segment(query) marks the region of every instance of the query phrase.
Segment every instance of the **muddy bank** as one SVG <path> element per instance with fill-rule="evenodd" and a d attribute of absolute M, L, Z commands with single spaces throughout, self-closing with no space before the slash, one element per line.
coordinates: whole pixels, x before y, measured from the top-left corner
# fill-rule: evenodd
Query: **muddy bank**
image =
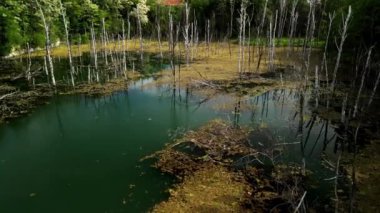
<path fill-rule="evenodd" d="M 48 103 L 49 99 L 54 95 L 53 91 L 46 85 L 39 86 L 32 90 L 20 90 L 20 88 L 6 84 L 2 84 L 0 87 L 0 124 L 9 120 L 23 116 L 29 113 L 38 106 L 44 104 Z"/>
<path fill-rule="evenodd" d="M 92 84 L 82 83 L 79 84 L 74 87 L 58 82 L 56 87 L 50 86 L 52 85 L 42 83 L 33 85 L 23 77 L 15 77 L 13 73 L 8 74 L 3 74 L 0 78 L 0 124 L 7 121 L 26 115 L 31 112 L 38 106 L 49 103 L 49 100 L 55 95 L 83 95 L 95 97 L 111 95 L 112 93 L 128 89 L 128 83 L 142 77 L 142 75 L 137 73 L 129 76 L 128 80 L 122 79 L 116 79 L 103 83 L 90 83 Z"/>
<path fill-rule="evenodd" d="M 83 85 L 78 86 L 75 90 L 66 90 L 66 86 L 59 86 L 55 89 L 47 84 L 42 84 L 36 85 L 32 88 L 29 89 L 23 88 L 17 85 L 11 85 L 3 82 L 0 86 L 0 124 L 7 121 L 26 115 L 33 111 L 37 107 L 49 103 L 49 100 L 55 95 L 65 95 L 84 94 L 90 96 L 97 96 L 108 95 L 116 91 L 123 90 L 127 88 L 124 81 L 116 81 L 114 82 L 109 82 L 103 85 L 99 84 Z"/>
<path fill-rule="evenodd" d="M 279 165 L 273 162 L 274 156 L 278 154 L 278 150 L 272 148 L 258 150 L 253 147 L 252 134 L 266 134 L 266 131 L 257 131 L 247 128 L 235 126 L 219 120 L 214 120 L 197 130 L 188 132 L 181 138 L 170 144 L 164 150 L 147 157 L 157 159 L 153 166 L 166 173 L 176 176 L 180 182 L 174 188 L 169 190 L 171 195 L 168 201 L 159 204 L 154 207 L 154 211 L 159 212 L 176 208 L 180 211 L 189 212 L 195 209 L 212 209 L 220 211 L 227 211 L 231 210 L 242 211 L 267 212 L 271 211 L 292 212 L 296 207 L 304 191 L 302 185 L 304 178 L 299 167 L 287 165 Z M 204 195 L 205 191 L 214 192 L 216 197 Z M 226 207 L 226 199 L 219 199 L 220 197 L 231 198 Z M 201 191 L 203 185 L 208 185 Z M 215 177 L 218 173 L 221 177 Z M 194 202 L 198 200 L 203 202 Z"/>

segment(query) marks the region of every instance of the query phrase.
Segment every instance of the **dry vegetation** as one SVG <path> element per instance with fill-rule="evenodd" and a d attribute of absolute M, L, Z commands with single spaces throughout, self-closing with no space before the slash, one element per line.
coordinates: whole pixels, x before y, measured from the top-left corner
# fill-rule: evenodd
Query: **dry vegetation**
<path fill-rule="evenodd" d="M 185 178 L 182 184 L 178 185 L 175 189 L 170 190 L 170 196 L 169 200 L 161 203 L 154 207 L 153 212 L 234 212 L 243 212 L 248 211 L 241 206 L 246 199 L 251 190 L 249 186 L 245 181 L 242 176 L 229 171 L 223 167 L 210 164 L 207 167 L 194 173 L 194 174 Z"/>
<path fill-rule="evenodd" d="M 302 182 L 303 177 L 300 173 L 300 168 L 295 167 L 275 165 L 270 156 L 271 150 L 258 151 L 251 147 L 249 141 L 250 129 L 246 128 L 235 127 L 220 120 L 215 120 L 195 131 L 190 131 L 181 138 L 170 144 L 163 150 L 145 158 L 156 158 L 157 160 L 154 166 L 162 171 L 176 176 L 181 182 L 169 191 L 171 195 L 168 201 L 159 204 L 154 207 L 154 211 L 163 212 L 176 209 L 180 212 L 200 211 L 205 212 L 212 210 L 226 212 L 235 211 L 239 212 L 244 211 L 267 212 L 271 210 L 280 211 L 288 211 L 293 208 L 293 204 L 298 201 L 302 192 L 299 182 Z"/>

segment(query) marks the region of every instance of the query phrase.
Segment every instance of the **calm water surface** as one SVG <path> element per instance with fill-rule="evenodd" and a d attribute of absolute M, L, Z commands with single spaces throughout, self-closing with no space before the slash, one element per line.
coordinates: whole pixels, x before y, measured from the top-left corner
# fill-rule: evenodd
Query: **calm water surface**
<path fill-rule="evenodd" d="M 305 121 L 303 125 L 305 137 L 310 141 L 303 147 L 298 144 L 300 137 L 297 131 L 299 127 L 297 94 L 287 91 L 272 91 L 258 97 L 237 98 L 219 94 L 206 101 L 196 95 L 187 97 L 182 91 L 180 99 L 178 94 L 173 96 L 171 89 L 166 87 L 143 87 L 152 79 L 137 81 L 127 92 L 120 92 L 108 97 L 98 98 L 88 98 L 80 96 L 60 97 L 54 98 L 49 105 L 41 107 L 28 117 L 22 118 L 0 127 L 0 212 L 143 212 L 149 210 L 154 204 L 168 197 L 165 190 L 171 186 L 172 179 L 149 167 L 149 162 L 141 163 L 139 159 L 160 149 L 170 140 L 168 133 L 181 129 L 194 129 L 215 118 L 220 118 L 241 124 L 247 124 L 255 127 L 266 126 L 274 140 L 270 141 L 260 141 L 261 146 L 270 143 L 275 147 L 280 143 L 296 143 L 284 147 L 282 161 L 300 163 L 305 159 L 307 168 L 318 172 L 316 179 L 322 180 L 330 175 L 321 165 L 320 156 L 325 143 L 323 138 L 325 121 L 316 119 L 311 129 L 310 121 L 311 117 L 305 100 Z M 235 107 L 219 108 L 223 105 L 241 105 L 241 112 L 236 112 Z M 334 131 L 328 126 L 327 138 L 333 137 Z M 321 191 L 328 190 L 329 184 L 326 184 L 326 190 L 321 187 Z M 331 148 L 332 142 L 327 145 L 327 149 Z"/>

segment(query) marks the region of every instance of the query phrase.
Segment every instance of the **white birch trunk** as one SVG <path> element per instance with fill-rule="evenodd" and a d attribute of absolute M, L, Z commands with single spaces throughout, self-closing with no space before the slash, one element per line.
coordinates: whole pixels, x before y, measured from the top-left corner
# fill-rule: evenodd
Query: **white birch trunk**
<path fill-rule="evenodd" d="M 73 64 L 72 55 L 72 51 L 71 44 L 69 38 L 68 24 L 66 18 L 66 13 L 64 8 L 62 4 L 62 1 L 60 0 L 59 2 L 60 6 L 61 14 L 65 30 L 66 43 L 68 51 L 69 60 L 70 70 L 71 83 L 74 88 L 75 86 L 75 81 L 74 77 L 75 69 Z"/>

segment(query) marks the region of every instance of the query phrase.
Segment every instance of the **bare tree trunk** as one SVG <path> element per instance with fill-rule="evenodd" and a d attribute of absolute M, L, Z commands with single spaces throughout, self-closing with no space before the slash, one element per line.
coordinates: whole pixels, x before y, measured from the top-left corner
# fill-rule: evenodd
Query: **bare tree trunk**
<path fill-rule="evenodd" d="M 358 107 L 361 95 L 362 90 L 364 85 L 365 79 L 367 75 L 367 71 L 368 73 L 371 57 L 372 51 L 374 47 L 373 45 L 369 50 L 368 53 L 366 62 L 362 76 L 361 81 L 360 87 L 357 95 L 354 107 L 353 117 L 355 118 L 357 114 L 358 110 Z"/>
<path fill-rule="evenodd" d="M 298 16 L 298 12 L 297 14 L 296 9 L 298 2 L 298 0 L 293 0 L 291 12 L 290 19 L 290 26 L 288 42 L 288 47 L 287 56 L 288 58 L 290 54 L 289 54 L 291 47 L 293 52 L 294 49 L 293 48 L 294 46 L 293 39 L 297 22 Z"/>
<path fill-rule="evenodd" d="M 174 88 L 175 86 L 175 66 L 174 62 L 175 52 L 174 35 L 174 27 L 173 18 L 171 13 L 169 13 L 169 43 L 170 61 L 172 72 L 173 80 Z"/>
<path fill-rule="evenodd" d="M 91 45 L 93 61 L 96 72 L 97 82 L 99 82 L 98 63 L 97 57 L 96 42 L 96 38 L 94 28 L 94 26 L 92 22 L 91 31 L 91 42 L 92 40 Z"/>
<path fill-rule="evenodd" d="M 258 73 L 260 67 L 261 59 L 263 53 L 263 49 L 261 43 L 261 32 L 265 23 L 266 14 L 267 8 L 268 0 L 265 0 L 264 8 L 263 13 L 263 15 L 259 26 L 257 30 L 257 40 L 256 45 L 258 48 L 258 60 L 256 70 Z"/>
<path fill-rule="evenodd" d="M 195 19 L 195 14 L 194 15 L 194 48 L 193 46 L 194 52 L 194 57 L 197 57 L 198 56 L 198 52 L 199 38 L 198 23 L 196 17 Z M 194 12 L 195 13 L 195 10 Z"/>
<path fill-rule="evenodd" d="M 230 0 L 230 25 L 229 36 L 228 35 L 229 39 L 232 35 L 233 29 L 234 10 L 234 6 L 235 4 L 234 0 Z"/>
<path fill-rule="evenodd" d="M 274 22 L 274 25 L 272 29 L 272 23 L 273 19 L 270 23 L 270 27 L 269 32 L 270 30 L 269 37 L 269 57 L 269 71 L 273 71 L 274 70 L 274 66 L 275 48 L 275 41 L 276 35 L 277 21 L 278 11 L 276 10 Z"/>
<path fill-rule="evenodd" d="M 377 88 L 379 84 L 380 78 L 380 72 L 379 70 L 376 80 L 375 85 L 372 91 L 368 104 L 368 106 L 370 106 L 376 93 Z"/>
<path fill-rule="evenodd" d="M 106 65 L 108 66 L 108 61 L 107 46 L 107 35 L 105 27 L 105 20 L 106 19 L 102 18 L 102 38 L 103 48 L 103 52 Z"/>
<path fill-rule="evenodd" d="M 277 36 L 278 38 L 282 38 L 283 34 L 283 31 L 285 26 L 287 10 L 287 0 L 280 0 L 280 9 L 278 19 L 279 17 L 278 25 L 278 29 Z"/>
<path fill-rule="evenodd" d="M 61 14 L 65 30 L 66 42 L 67 47 L 68 51 L 69 60 L 70 70 L 71 83 L 74 88 L 75 86 L 75 81 L 74 77 L 75 69 L 73 64 L 72 55 L 72 51 L 71 44 L 69 39 L 68 24 L 66 20 L 66 13 L 64 8 L 62 4 L 62 1 L 60 0 L 59 2 L 60 6 Z"/>
<path fill-rule="evenodd" d="M 32 66 L 31 57 L 31 52 L 29 42 L 27 42 L 27 54 L 28 52 L 27 68 L 25 74 L 25 76 L 29 83 L 30 83 L 31 77 L 31 64 Z"/>
<path fill-rule="evenodd" d="M 144 54 L 143 45 L 142 27 L 141 19 L 140 15 L 140 11 L 139 7 L 137 7 L 137 11 L 138 27 L 139 32 L 140 48 L 140 55 L 141 63 L 143 63 Z"/>
<path fill-rule="evenodd" d="M 333 73 L 333 77 L 331 85 L 331 90 L 333 93 L 335 88 L 336 78 L 337 72 L 339 68 L 341 56 L 343 50 L 343 46 L 347 36 L 348 25 L 351 18 L 352 10 L 351 11 L 351 6 L 349 6 L 348 13 L 344 20 L 343 21 L 343 28 L 341 32 L 341 39 L 340 44 L 338 48 L 338 53 L 337 57 L 336 62 Z"/>
<path fill-rule="evenodd" d="M 54 72 L 54 68 L 52 59 L 51 54 L 51 49 L 50 32 L 50 28 L 45 18 L 45 15 L 40 4 L 39 5 L 39 0 L 35 0 L 37 5 L 39 9 L 40 14 L 43 22 L 45 33 L 45 48 L 46 58 L 48 66 L 45 67 L 49 69 L 47 69 L 50 74 L 52 82 L 52 84 L 55 88 L 56 84 Z"/>
<path fill-rule="evenodd" d="M 190 8 L 187 2 L 186 1 L 185 8 L 185 19 L 184 34 L 184 41 L 186 53 L 186 65 L 189 66 L 190 56 L 190 45 L 189 30 L 190 26 L 189 21 Z"/>
<path fill-rule="evenodd" d="M 322 62 L 321 67 L 321 71 L 322 73 L 324 68 L 325 70 L 326 85 L 328 85 L 329 79 L 327 63 L 327 51 L 329 39 L 331 31 L 332 24 L 334 19 L 335 19 L 335 11 L 331 14 L 329 14 L 329 25 L 327 34 L 325 42 L 325 47 Z"/>
<path fill-rule="evenodd" d="M 247 19 L 249 19 L 248 24 L 248 70 L 250 73 L 251 69 L 251 23 L 253 16 L 249 18 Z"/>
<path fill-rule="evenodd" d="M 245 37 L 245 32 L 246 14 L 247 0 L 242 0 L 241 5 L 240 11 L 239 26 L 240 24 L 239 31 L 239 48 L 238 67 L 238 73 L 241 79 L 242 76 L 241 76 L 244 69 L 244 55 Z"/>
<path fill-rule="evenodd" d="M 126 50 L 126 45 L 125 28 L 125 24 L 123 19 L 122 24 L 122 45 L 123 61 L 123 71 L 125 79 L 128 79 L 127 72 L 127 67 Z"/>
<path fill-rule="evenodd" d="M 128 26 L 127 35 L 126 50 L 128 53 L 129 49 L 129 42 L 131 38 L 130 36 L 130 32 L 131 24 L 129 19 L 129 15 L 128 17 L 128 21 L 127 19 Z"/>
<path fill-rule="evenodd" d="M 207 19 L 206 23 L 207 21 L 206 27 L 207 25 L 206 33 L 206 37 L 207 51 L 207 55 L 209 58 L 210 52 L 210 20 L 208 19 Z"/>
<path fill-rule="evenodd" d="M 88 66 L 88 72 L 87 76 L 88 80 L 88 84 L 90 84 L 92 79 L 91 76 L 91 69 L 89 64 Z"/>
<path fill-rule="evenodd" d="M 304 72 L 305 80 L 307 79 L 309 73 L 310 63 L 311 50 L 312 46 L 312 41 L 314 36 L 315 24 L 315 14 L 316 0 L 312 0 L 308 3 L 310 4 L 309 9 L 308 19 L 307 26 L 303 48 L 303 55 L 305 66 Z"/>
<path fill-rule="evenodd" d="M 158 19 L 157 26 L 157 35 L 159 47 L 160 55 L 161 58 L 163 58 L 162 46 L 161 39 L 161 27 L 160 22 Z"/>

